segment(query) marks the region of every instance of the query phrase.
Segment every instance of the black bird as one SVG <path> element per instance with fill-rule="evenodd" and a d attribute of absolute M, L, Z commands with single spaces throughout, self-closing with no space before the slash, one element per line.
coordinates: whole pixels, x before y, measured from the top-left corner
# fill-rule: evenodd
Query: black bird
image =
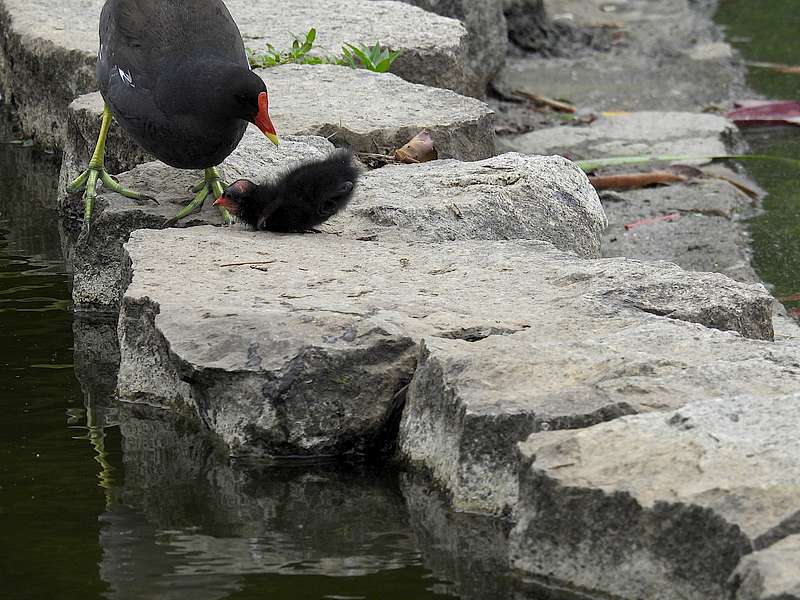
<path fill-rule="evenodd" d="M 172 224 L 195 210 L 210 193 L 214 199 L 222 194 L 223 187 L 216 167 L 238 146 L 249 122 L 254 123 L 276 146 L 279 142 L 268 112 L 268 94 L 264 82 L 250 69 L 241 34 L 222 0 L 106 0 L 100 16 L 100 45 L 95 75 L 105 104 L 100 136 L 88 169 L 69 185 L 69 192 L 84 190 L 84 234 L 88 234 L 98 179 L 107 188 L 134 199 L 146 198 L 142 194 L 124 189 L 104 169 L 104 158 L 106 137 L 112 116 L 143 147 L 162 161 L 176 168 L 204 170 L 204 178 L 195 188 L 195 199 L 166 224 Z"/>
<path fill-rule="evenodd" d="M 305 232 L 324 222 L 344 208 L 352 196 L 358 177 L 358 171 L 353 163 L 352 154 L 345 150 L 337 150 L 324 159 L 308 162 L 293 169 L 276 180 L 259 185 L 244 179 L 235 182 L 215 201 L 215 205 L 222 206 L 255 229 L 279 232 Z"/>

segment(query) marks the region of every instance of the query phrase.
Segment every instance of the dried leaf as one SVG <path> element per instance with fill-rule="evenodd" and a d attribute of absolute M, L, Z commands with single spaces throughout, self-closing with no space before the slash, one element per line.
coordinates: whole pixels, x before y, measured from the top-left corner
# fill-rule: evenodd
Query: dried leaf
<path fill-rule="evenodd" d="M 800 125 L 800 101 L 751 101 L 745 103 L 741 103 L 740 107 L 729 112 L 726 116 L 741 127 L 771 125 Z"/>
<path fill-rule="evenodd" d="M 423 130 L 402 147 L 394 152 L 394 158 L 400 162 L 410 164 L 426 162 L 438 159 L 438 153 L 436 149 L 432 138 L 427 130 Z"/>
<path fill-rule="evenodd" d="M 651 224 L 658 222 L 672 222 L 680 219 L 680 213 L 673 213 L 649 219 L 645 219 L 623 225 L 626 230 L 630 230 L 640 226 Z"/>
<path fill-rule="evenodd" d="M 688 177 L 667 171 L 651 171 L 653 172 L 641 173 L 608 175 L 588 177 L 590 182 L 597 190 L 615 189 L 618 190 L 627 190 L 638 189 L 652 185 L 663 185 L 678 182 L 684 182 Z"/>

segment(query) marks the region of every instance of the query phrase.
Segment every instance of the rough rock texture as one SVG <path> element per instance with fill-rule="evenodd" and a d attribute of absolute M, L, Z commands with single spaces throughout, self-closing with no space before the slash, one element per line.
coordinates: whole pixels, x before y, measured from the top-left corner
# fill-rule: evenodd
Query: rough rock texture
<path fill-rule="evenodd" d="M 438 161 L 421 165 L 386 167 L 363 175 L 348 210 L 321 227 L 327 231 L 362 240 L 427 241 L 478 239 L 540 239 L 583 256 L 599 256 L 600 236 L 607 222 L 596 194 L 583 173 L 563 158 L 506 155 L 479 162 Z M 135 189 L 156 195 L 163 201 L 160 206 L 136 204 L 115 194 L 103 194 L 92 240 L 88 246 L 73 248 L 79 224 L 77 215 L 74 224 L 67 223 L 66 255 L 72 258 L 75 276 L 73 299 L 79 307 L 115 309 L 121 289 L 120 272 L 121 246 L 134 228 L 156 228 L 179 209 L 175 202 L 188 199 L 187 187 L 200 175 L 177 171 L 158 163 L 146 163 L 121 177 Z M 276 149 L 257 132 L 249 132 L 237 151 L 226 161 L 224 171 L 229 181 L 242 177 L 261 181 L 274 176 L 295 161 L 322 155 L 333 146 L 319 137 L 296 138 L 304 143 L 288 142 Z M 208 206 L 202 213 L 186 220 L 185 225 L 220 223 L 216 210 Z M 62 179 L 77 174 L 74 163 L 63 163 Z M 69 198 L 73 212 L 82 215 L 80 195 Z"/>
<path fill-rule="evenodd" d="M 800 539 L 800 535 L 790 535 L 769 547 L 744 557 L 729 582 L 734 600 L 800 600 Z"/>
<path fill-rule="evenodd" d="M 179 211 L 182 203 L 191 199 L 189 188 L 201 178 L 202 173 L 177 170 L 158 162 L 149 162 L 121 175 L 120 180 L 123 185 L 153 195 L 159 202 L 159 206 L 149 202 L 138 203 L 111 192 L 99 192 L 89 242 L 81 245 L 76 243 L 82 220 L 83 206 L 81 193 L 62 198 L 62 212 L 67 215 L 62 221 L 62 244 L 67 262 L 73 275 L 73 301 L 79 310 L 89 309 L 116 311 L 122 289 L 121 275 L 122 246 L 132 231 L 139 229 L 159 229 L 165 221 Z M 323 156 L 333 147 L 323 138 L 301 138 L 285 140 L 279 151 L 257 130 L 250 128 L 240 146 L 223 165 L 222 174 L 230 181 L 244 177 L 257 179 L 270 174 L 276 174 L 291 165 L 304 160 Z M 182 227 L 210 224 L 221 224 L 219 212 L 207 201 L 202 211 L 180 222 Z M 75 163 L 65 161 L 62 167 L 62 190 L 67 177 L 74 176 L 77 171 Z"/>
<path fill-rule="evenodd" d="M 271 97 L 270 112 L 278 130 L 297 135 L 318 135 L 330 137 L 333 144 L 351 146 L 355 151 L 387 153 L 402 146 L 423 129 L 430 131 L 440 158 L 476 160 L 493 156 L 496 152 L 492 110 L 483 102 L 445 90 L 409 83 L 392 74 L 376 74 L 364 70 L 326 65 L 289 65 L 258 71 L 267 84 Z"/>
<path fill-rule="evenodd" d="M 745 396 L 693 403 L 673 413 L 627 417 L 577 432 L 563 431 L 533 434 L 520 448 L 524 460 L 516 525 L 510 538 L 512 567 L 527 574 L 625 598 L 690 599 L 724 598 L 726 583 L 742 557 L 753 550 L 767 548 L 800 530 L 797 516 L 800 509 L 800 442 L 796 433 L 800 424 L 800 395 L 772 397 Z M 782 562 L 773 567 L 796 574 L 797 562 Z M 781 562 L 797 558 L 791 553 L 781 554 L 780 548 L 770 556 Z"/>
<path fill-rule="evenodd" d="M 574 159 L 584 159 L 620 156 L 657 155 L 682 156 L 707 156 L 724 155 L 737 148 L 740 142 L 737 127 L 730 121 L 717 115 L 676 112 L 642 112 L 602 117 L 588 126 L 564 126 L 539 130 L 517 136 L 503 138 L 499 140 L 501 146 L 506 149 L 525 153 L 544 154 L 558 153 Z"/>
<path fill-rule="evenodd" d="M 441 15 L 458 19 L 464 24 L 469 34 L 467 44 L 470 72 L 471 85 L 482 94 L 489 82 L 505 63 L 508 44 L 508 32 L 504 11 L 503 0 L 400 0 Z"/>
<path fill-rule="evenodd" d="M 326 137 L 337 146 L 347 146 L 358 152 L 389 154 L 402 146 L 423 129 L 430 131 L 440 157 L 462 160 L 479 160 L 496 154 L 492 110 L 483 102 L 446 90 L 409 83 L 391 74 L 381 74 L 329 65 L 287 65 L 258 71 L 270 90 L 270 113 L 280 136 L 315 135 Z M 69 106 L 67 132 L 64 147 L 64 169 L 73 174 L 81 171 L 91 156 L 99 130 L 104 101 L 98 92 L 79 97 Z M 107 148 L 107 166 L 112 174 L 128 170 L 149 159 L 142 149 L 118 126 L 113 125 Z"/>
<path fill-rule="evenodd" d="M 310 455 L 370 452 L 387 439 L 416 363 L 419 342 L 423 337 L 472 339 L 540 327 L 541 316 L 558 308 L 567 319 L 589 314 L 599 323 L 615 315 L 638 322 L 663 321 L 657 314 L 738 331 L 753 337 L 771 337 L 770 299 L 760 286 L 747 286 L 714 274 L 690 275 L 671 265 L 653 265 L 618 259 L 587 261 L 555 250 L 543 242 L 372 243 L 325 235 L 272 235 L 205 227 L 180 230 L 134 232 L 126 246 L 129 264 L 120 318 L 121 362 L 118 393 L 125 400 L 158 404 L 192 416 L 222 439 L 233 455 Z M 158 258 L 166 253 L 175 258 L 168 262 Z"/>
<path fill-rule="evenodd" d="M 325 226 L 325 230 L 356 238 L 374 240 L 412 240 L 433 241 L 479 239 L 534 239 L 552 242 L 558 249 L 574 252 L 583 257 L 599 257 L 600 237 L 606 226 L 606 219 L 595 193 L 585 176 L 575 165 L 559 157 L 529 157 L 517 154 L 507 154 L 478 162 L 437 161 L 418 165 L 389 166 L 370 172 L 361 179 L 356 195 L 347 212 L 333 219 Z"/>
<path fill-rule="evenodd" d="M 719 272 L 740 281 L 760 281 L 750 263 L 749 240 L 740 220 L 753 213 L 753 201 L 726 181 L 702 179 L 689 184 L 620 192 L 602 193 L 601 198 L 610 224 L 603 234 L 602 251 L 604 256 L 623 256 L 644 260 L 669 260 L 688 270 Z M 656 220 L 667 215 L 680 218 L 668 221 Z"/>
<path fill-rule="evenodd" d="M 313 4 L 300 0 L 291 0 L 278 3 L 254 2 L 247 0 L 228 0 L 226 4 L 240 27 L 247 46 L 259 50 L 267 41 L 282 49 L 291 44 L 293 34 L 301 35 L 313 26 L 318 29 L 317 52 L 324 54 L 339 53 L 344 43 L 380 43 L 402 53 L 392 66 L 392 72 L 410 81 L 451 89 L 464 93 L 482 94 L 470 80 L 467 62 L 466 30 L 460 23 L 398 2 L 358 0 L 316 0 Z M 47 146 L 60 146 L 64 140 L 68 105 L 78 96 L 95 90 L 94 65 L 98 43 L 98 19 L 104 0 L 65 0 L 55 3 L 48 0 L 1 0 L 0 5 L 0 29 L 3 33 L 0 51 L 0 83 L 5 101 L 15 103 L 24 132 Z M 269 17 L 264 18 L 267 5 Z"/>
<path fill-rule="evenodd" d="M 723 42 L 707 11 L 692 0 L 678 0 L 658 3 L 651 0 L 630 0 L 614 3 L 603 0 L 509 0 L 506 11 L 510 38 L 518 44 L 537 51 L 539 55 L 509 60 L 494 84 L 505 93 L 518 89 L 558 98 L 567 98 L 581 106 L 598 110 L 699 110 L 711 104 L 728 102 L 744 87 L 742 73 L 729 45 Z"/>
<path fill-rule="evenodd" d="M 631 413 L 672 410 L 692 401 L 741 395 L 774 396 L 797 390 L 800 383 L 797 348 L 755 341 L 679 321 L 658 319 L 643 321 L 637 316 L 585 315 L 578 312 L 557 314 L 551 311 L 529 317 L 527 331 L 472 341 L 426 338 L 408 397 L 400 431 L 400 453 L 406 460 L 426 468 L 452 495 L 453 506 L 461 510 L 500 514 L 511 512 L 517 500 L 518 466 L 514 445 L 536 432 L 582 428 Z"/>

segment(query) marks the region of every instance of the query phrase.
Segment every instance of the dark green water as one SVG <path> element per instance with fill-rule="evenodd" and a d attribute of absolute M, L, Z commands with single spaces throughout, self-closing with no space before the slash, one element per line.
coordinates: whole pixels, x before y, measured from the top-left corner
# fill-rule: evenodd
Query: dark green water
<path fill-rule="evenodd" d="M 775 287 L 774 292 L 779 297 L 800 294 L 800 169 L 777 162 L 753 162 L 747 162 L 746 168 L 769 194 L 764 203 L 765 212 L 750 221 L 755 266 L 762 278 Z M 727 36 L 749 61 L 800 65 L 800 6 L 796 0 L 721 0 L 716 20 L 725 27 Z M 754 153 L 800 159 L 800 127 L 749 130 L 746 136 Z M 757 92 L 770 99 L 800 100 L 800 75 L 782 74 L 760 68 L 751 68 L 748 72 L 748 84 Z M 800 303 L 794 302 L 786 305 L 798 307 Z"/>
<path fill-rule="evenodd" d="M 5 144 L 0 145 L 0 448 L 0 596 L 5 600 L 97 599 L 371 599 L 392 600 L 503 599 L 512 594 L 502 573 L 507 531 L 497 521 L 451 514 L 425 484 L 378 468 L 325 466 L 263 470 L 234 468 L 203 439 L 176 423 L 136 414 L 112 401 L 117 353 L 114 321 L 78 318 L 69 311 L 69 279 L 62 260 L 58 228 L 52 206 L 57 184 L 57 159 Z M 0 139 L 12 137 L 6 129 Z"/>

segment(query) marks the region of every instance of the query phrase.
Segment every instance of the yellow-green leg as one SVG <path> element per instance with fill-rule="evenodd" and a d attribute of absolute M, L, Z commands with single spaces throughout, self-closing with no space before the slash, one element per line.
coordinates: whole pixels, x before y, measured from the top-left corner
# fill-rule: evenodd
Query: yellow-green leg
<path fill-rule="evenodd" d="M 176 215 L 164 223 L 163 227 L 170 227 L 189 215 L 200 209 L 208 196 L 214 199 L 218 198 L 223 195 L 225 186 L 224 186 L 219 172 L 216 167 L 212 167 L 204 169 L 204 179 L 190 189 L 196 193 L 193 199 Z M 230 224 L 233 220 L 229 212 L 222 207 L 219 207 L 223 220 L 225 224 Z"/>
<path fill-rule="evenodd" d="M 80 239 L 86 239 L 90 233 L 92 216 L 97 193 L 97 184 L 99 180 L 106 189 L 120 194 L 128 198 L 140 201 L 148 201 L 157 202 L 154 198 L 125 188 L 109 175 L 104 166 L 105 149 L 108 132 L 110 128 L 112 116 L 108 104 L 104 106 L 101 128 L 96 147 L 87 169 L 67 186 L 67 192 L 76 193 L 84 189 L 84 221 Z"/>

